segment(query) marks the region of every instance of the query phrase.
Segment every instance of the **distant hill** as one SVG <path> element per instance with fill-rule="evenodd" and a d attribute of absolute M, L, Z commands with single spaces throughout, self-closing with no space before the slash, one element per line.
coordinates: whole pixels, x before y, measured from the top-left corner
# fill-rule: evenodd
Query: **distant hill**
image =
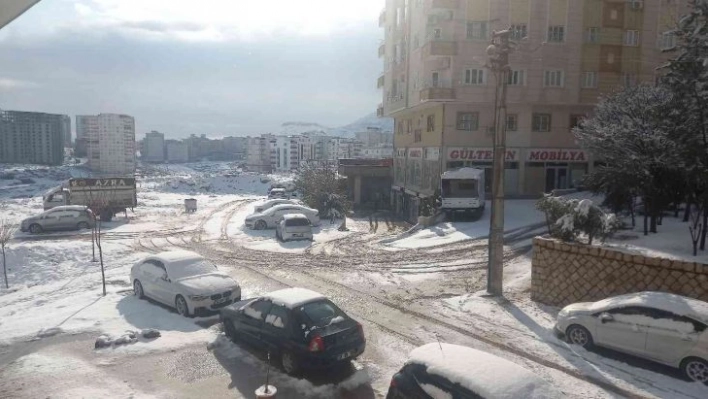
<path fill-rule="evenodd" d="M 317 123 L 294 121 L 292 122 L 286 122 L 281 125 L 281 130 L 279 134 L 284 135 L 295 135 L 304 133 L 315 132 L 321 132 L 325 134 L 331 129 Z"/>
<path fill-rule="evenodd" d="M 393 132 L 393 118 L 378 118 L 375 113 L 372 113 L 344 126 L 334 128 L 330 128 L 317 123 L 293 121 L 294 122 L 286 122 L 281 125 L 281 131 L 277 134 L 284 135 L 294 135 L 308 133 L 315 133 L 324 134 L 332 136 L 353 137 L 356 132 L 366 131 L 369 127 L 379 128 L 385 131 Z"/>

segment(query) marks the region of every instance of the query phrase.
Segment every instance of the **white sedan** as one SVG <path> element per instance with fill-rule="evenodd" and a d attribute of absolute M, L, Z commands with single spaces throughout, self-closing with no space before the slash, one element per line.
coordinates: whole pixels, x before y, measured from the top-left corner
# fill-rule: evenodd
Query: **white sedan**
<path fill-rule="evenodd" d="M 296 214 L 294 213 L 304 214 L 310 221 L 313 226 L 316 226 L 320 224 L 319 212 L 315 209 L 300 205 L 291 205 L 285 204 L 283 205 L 277 205 L 260 213 L 255 213 L 246 217 L 245 222 L 246 226 L 257 230 L 261 230 L 269 228 L 274 228 L 286 214 Z"/>
<path fill-rule="evenodd" d="M 681 369 L 689 379 L 708 383 L 708 303 L 677 295 L 658 292 L 640 292 L 605 299 L 597 302 L 576 303 L 565 307 L 558 314 L 555 332 L 558 337 L 566 336 L 569 342 L 586 347 L 596 345 L 606 347 Z"/>
<path fill-rule="evenodd" d="M 148 297 L 164 304 L 175 308 L 183 316 L 190 317 L 197 314 L 214 312 L 232 303 L 241 299 L 241 288 L 235 280 L 226 274 L 218 271 L 217 267 L 198 254 L 193 252 L 180 250 L 164 252 L 149 256 L 141 260 L 131 268 L 131 278 L 135 295 L 140 299 Z"/>
<path fill-rule="evenodd" d="M 267 201 L 260 205 L 257 205 L 254 209 L 254 213 L 261 213 L 275 206 L 280 205 L 301 205 L 300 201 L 295 200 L 285 199 L 273 199 Z"/>

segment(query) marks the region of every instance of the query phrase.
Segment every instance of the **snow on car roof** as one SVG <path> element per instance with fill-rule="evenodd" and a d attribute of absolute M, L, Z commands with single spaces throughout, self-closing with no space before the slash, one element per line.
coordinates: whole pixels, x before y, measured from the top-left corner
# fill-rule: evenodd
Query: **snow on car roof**
<path fill-rule="evenodd" d="M 195 252 L 183 250 L 173 250 L 171 251 L 167 251 L 161 252 L 150 257 L 157 258 L 165 262 L 172 263 L 188 260 L 203 259 L 203 257 Z"/>
<path fill-rule="evenodd" d="M 272 292 L 264 296 L 264 298 L 270 299 L 273 303 L 281 305 L 291 309 L 309 302 L 327 298 L 324 296 L 316 292 L 302 288 L 288 288 Z"/>
<path fill-rule="evenodd" d="M 466 167 L 456 169 L 447 171 L 442 174 L 442 179 L 472 179 L 479 178 L 484 175 L 484 170 L 475 168 Z"/>
<path fill-rule="evenodd" d="M 295 213 L 291 214 L 287 214 L 283 216 L 283 219 L 287 220 L 294 219 L 307 219 L 309 220 L 306 215 L 299 213 Z"/>
<path fill-rule="evenodd" d="M 282 209 L 286 208 L 293 207 L 303 210 L 307 210 L 312 209 L 305 206 L 293 203 L 294 204 L 286 204 L 276 205 L 265 211 L 268 212 L 275 212 Z"/>
<path fill-rule="evenodd" d="M 560 398 L 561 394 L 547 382 L 529 370 L 510 361 L 486 352 L 462 346 L 442 343 L 431 343 L 414 349 L 411 353 L 407 364 L 420 364 L 426 366 L 428 373 L 441 376 L 485 398 L 509 399 L 524 398 L 537 399 Z"/>
<path fill-rule="evenodd" d="M 692 317 L 701 321 L 708 323 L 708 303 L 694 299 L 674 294 L 659 292 L 646 291 L 612 297 L 593 303 L 590 308 L 598 311 L 621 306 L 644 306 L 670 312 L 682 316 Z"/>

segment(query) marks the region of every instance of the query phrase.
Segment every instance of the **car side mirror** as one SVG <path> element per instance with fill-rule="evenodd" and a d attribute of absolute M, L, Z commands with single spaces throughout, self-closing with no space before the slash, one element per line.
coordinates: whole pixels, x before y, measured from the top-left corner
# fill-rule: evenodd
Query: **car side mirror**
<path fill-rule="evenodd" d="M 600 314 L 599 318 L 600 320 L 603 324 L 609 322 L 614 321 L 614 317 L 610 314 L 605 312 L 605 313 Z"/>

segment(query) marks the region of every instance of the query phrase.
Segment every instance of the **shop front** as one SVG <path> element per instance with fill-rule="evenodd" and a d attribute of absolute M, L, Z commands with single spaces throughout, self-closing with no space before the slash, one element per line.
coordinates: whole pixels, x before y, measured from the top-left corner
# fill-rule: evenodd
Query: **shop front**
<path fill-rule="evenodd" d="M 581 149 L 534 148 L 528 148 L 525 159 L 526 178 L 525 191 L 529 194 L 547 193 L 556 190 L 579 188 L 582 183 L 583 177 L 589 173 L 590 158 L 588 153 Z"/>
<path fill-rule="evenodd" d="M 464 167 L 471 167 L 485 170 L 485 191 L 491 194 L 493 181 L 493 164 L 494 152 L 492 148 L 462 147 L 451 147 L 446 150 L 447 156 L 447 161 L 446 166 L 448 170 Z M 509 148 L 506 150 L 504 179 L 505 194 L 512 195 L 519 193 L 519 181 L 521 177 L 519 167 L 520 149 L 516 148 Z"/>

